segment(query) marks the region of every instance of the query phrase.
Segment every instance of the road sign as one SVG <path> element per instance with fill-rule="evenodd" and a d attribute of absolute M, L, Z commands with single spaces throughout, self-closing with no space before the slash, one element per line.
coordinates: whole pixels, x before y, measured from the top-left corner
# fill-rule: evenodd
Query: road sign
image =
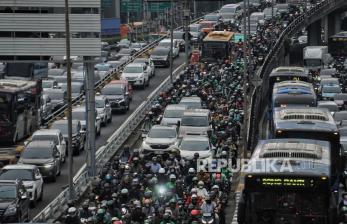
<path fill-rule="evenodd" d="M 124 12 L 141 12 L 142 10 L 142 0 L 122 0 L 121 3 L 121 11 Z"/>
<path fill-rule="evenodd" d="M 167 9 L 171 8 L 171 3 L 169 2 L 149 2 L 148 6 L 148 10 L 151 12 L 161 12 L 166 10 Z"/>

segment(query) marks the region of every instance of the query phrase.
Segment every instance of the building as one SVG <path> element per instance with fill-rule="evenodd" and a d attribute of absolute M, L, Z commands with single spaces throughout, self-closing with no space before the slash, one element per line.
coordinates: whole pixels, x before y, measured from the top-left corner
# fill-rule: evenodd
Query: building
<path fill-rule="evenodd" d="M 0 0 L 0 61 L 7 61 L 35 60 L 46 60 L 52 56 L 65 56 L 65 22 L 64 13 L 65 6 L 63 0 Z M 71 46 L 71 55 L 76 56 L 99 56 L 101 50 L 100 29 L 101 31 L 100 14 L 100 0 L 69 0 L 70 14 Z"/>

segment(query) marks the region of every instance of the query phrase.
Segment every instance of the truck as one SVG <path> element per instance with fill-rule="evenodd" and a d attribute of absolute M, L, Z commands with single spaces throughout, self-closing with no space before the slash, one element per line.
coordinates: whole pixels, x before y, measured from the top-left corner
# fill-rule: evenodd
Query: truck
<path fill-rule="evenodd" d="M 39 80 L 45 78 L 47 78 L 48 74 L 48 62 L 44 62 L 28 63 L 24 62 L 26 63 L 6 63 L 1 78 L 8 79 L 26 80 L 28 81 Z"/>
<path fill-rule="evenodd" d="M 305 69 L 310 70 L 317 71 L 323 68 L 325 59 L 327 57 L 328 53 L 328 47 L 326 46 L 308 46 L 303 49 L 303 53 L 304 65 Z"/>

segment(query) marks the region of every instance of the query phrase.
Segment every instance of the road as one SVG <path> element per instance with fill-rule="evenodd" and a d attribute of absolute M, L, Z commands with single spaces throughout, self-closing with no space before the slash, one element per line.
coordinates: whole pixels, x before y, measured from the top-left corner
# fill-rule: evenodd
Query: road
<path fill-rule="evenodd" d="M 156 72 L 155 76 L 150 80 L 150 86 L 143 90 L 135 90 L 134 92 L 133 99 L 130 106 L 130 111 L 127 112 L 127 114 L 114 114 L 113 116 L 112 123 L 109 124 L 101 129 L 101 136 L 97 137 L 96 142 L 96 148 L 98 149 L 105 144 L 107 140 L 121 125 L 127 118 L 147 97 L 156 87 L 160 85 L 169 74 L 169 68 L 156 68 Z M 58 177 L 56 183 L 50 183 L 48 182 L 44 184 L 44 193 L 42 202 L 38 203 L 36 207 L 30 210 L 30 217 L 33 218 L 40 212 L 62 191 L 63 187 L 67 187 L 68 181 L 68 165 L 67 163 L 63 165 L 61 172 L 61 176 Z M 86 156 L 85 150 L 78 156 L 73 157 L 74 161 L 74 165 L 73 170 L 75 174 L 85 162 Z M 184 59 L 184 53 L 181 53 L 179 57 L 174 60 L 174 69 L 183 63 Z"/>

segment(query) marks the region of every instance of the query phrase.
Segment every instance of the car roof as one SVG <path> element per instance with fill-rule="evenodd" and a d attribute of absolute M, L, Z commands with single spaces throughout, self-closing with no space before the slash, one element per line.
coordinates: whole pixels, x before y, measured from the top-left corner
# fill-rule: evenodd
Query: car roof
<path fill-rule="evenodd" d="M 19 182 L 19 180 L 0 180 L 0 185 L 17 185 Z"/>
<path fill-rule="evenodd" d="M 55 124 L 67 124 L 68 122 L 68 120 L 66 119 L 59 119 L 61 120 L 54 121 L 52 125 Z M 73 118 L 72 123 L 72 124 L 76 124 L 76 125 L 81 121 L 77 120 L 74 120 Z"/>
<path fill-rule="evenodd" d="M 39 148 L 42 149 L 53 148 L 54 144 L 55 145 L 54 141 L 40 140 L 35 140 L 30 142 L 29 142 L 27 146 L 25 147 L 26 149 L 29 148 L 37 148 L 35 149 Z"/>
<path fill-rule="evenodd" d="M 78 107 L 73 108 L 72 112 L 78 111 L 79 112 L 80 111 L 84 111 L 85 113 L 86 109 L 86 108 L 82 106 L 78 106 Z"/>
<path fill-rule="evenodd" d="M 191 116 L 189 115 L 198 116 L 207 116 L 209 115 L 209 111 L 204 109 L 193 109 L 189 110 L 185 110 L 183 116 Z"/>
<path fill-rule="evenodd" d="M 128 81 L 126 80 L 113 80 L 109 83 L 112 84 L 128 84 Z"/>
<path fill-rule="evenodd" d="M 126 66 L 127 67 L 142 67 L 146 64 L 142 63 L 131 63 Z"/>
<path fill-rule="evenodd" d="M 36 166 L 35 165 L 25 164 L 10 164 L 12 165 L 7 165 L 2 168 L 3 169 L 26 169 L 26 170 L 30 169 L 32 170 L 36 168 Z"/>
<path fill-rule="evenodd" d="M 157 47 L 153 50 L 155 51 L 156 50 L 160 50 L 164 51 L 164 50 L 168 52 L 170 51 L 170 49 L 166 47 Z"/>
<path fill-rule="evenodd" d="M 201 99 L 202 98 L 195 96 L 192 96 L 188 97 L 182 97 L 181 101 L 180 102 L 186 101 L 185 102 L 199 101 L 200 103 Z"/>
<path fill-rule="evenodd" d="M 60 130 L 56 129 L 41 129 L 36 131 L 33 133 L 33 137 L 35 135 L 44 135 L 55 134 L 59 134 L 60 132 Z"/>
<path fill-rule="evenodd" d="M 241 6 L 238 4 L 227 4 L 223 6 L 222 9 L 225 8 L 235 8 Z"/>
<path fill-rule="evenodd" d="M 186 105 L 178 104 L 169 104 L 171 105 L 167 105 L 165 109 L 166 110 L 186 110 L 187 108 L 187 106 Z"/>
<path fill-rule="evenodd" d="M 158 125 L 154 125 L 154 127 L 153 125 L 151 129 L 165 129 L 176 130 L 176 126 L 170 126 Z"/>

